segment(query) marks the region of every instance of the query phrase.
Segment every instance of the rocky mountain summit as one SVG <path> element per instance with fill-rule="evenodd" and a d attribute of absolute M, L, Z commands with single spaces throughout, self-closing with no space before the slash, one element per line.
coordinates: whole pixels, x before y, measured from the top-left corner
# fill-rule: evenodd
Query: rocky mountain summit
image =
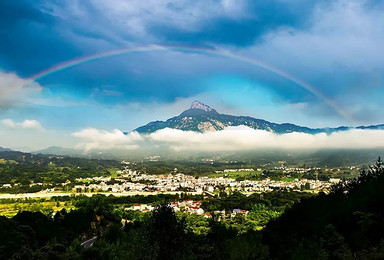
<path fill-rule="evenodd" d="M 192 102 L 190 110 L 191 109 L 200 109 L 207 112 L 214 111 L 216 112 L 217 111 L 213 109 L 209 106 L 200 102 L 201 101 L 195 101 L 193 102 Z"/>
<path fill-rule="evenodd" d="M 255 129 L 265 130 L 278 133 L 301 132 L 313 134 L 324 131 L 319 129 L 312 129 L 307 127 L 303 127 L 292 124 L 284 123 L 286 124 L 279 124 L 268 122 L 268 121 L 247 116 L 237 116 L 222 114 L 218 113 L 216 110 L 205 104 L 195 100 L 191 105 L 190 109 L 186 110 L 179 115 L 171 118 L 165 121 L 157 121 L 151 122 L 146 125 L 140 127 L 134 130 L 142 134 L 149 134 L 161 129 L 168 128 L 178 129 L 186 131 L 194 131 L 198 132 L 215 131 L 223 130 L 225 127 L 232 126 L 238 126 L 243 125 Z"/>

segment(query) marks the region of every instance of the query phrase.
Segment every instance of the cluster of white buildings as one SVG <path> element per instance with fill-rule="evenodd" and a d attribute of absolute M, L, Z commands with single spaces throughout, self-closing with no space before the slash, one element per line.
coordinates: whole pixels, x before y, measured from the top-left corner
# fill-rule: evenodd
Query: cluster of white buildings
<path fill-rule="evenodd" d="M 284 181 L 277 181 L 267 178 L 263 180 L 247 180 L 237 181 L 231 178 L 217 177 L 195 177 L 179 173 L 160 175 L 154 175 L 142 174 L 127 168 L 120 172 L 121 177 L 113 179 L 109 177 L 99 177 L 84 179 L 84 184 L 76 185 L 73 190 L 77 191 L 114 192 L 174 192 L 179 191 L 200 193 L 207 192 L 213 193 L 218 190 L 248 192 L 268 192 L 279 189 L 301 190 L 304 186 L 315 192 L 318 191 L 328 191 L 332 184 L 339 181 L 336 178 L 329 181 L 325 181 L 302 179 L 297 179 L 288 182 Z M 78 179 L 80 182 L 82 179 Z"/>
<path fill-rule="evenodd" d="M 181 201 L 175 201 L 170 203 L 170 205 L 173 209 L 176 212 L 180 212 L 180 211 L 192 214 L 202 215 L 204 214 L 204 210 L 200 207 L 201 205 L 201 201 L 188 200 L 185 200 Z M 151 205 L 143 204 L 135 204 L 131 207 L 127 208 L 124 209 L 127 210 L 132 210 L 144 212 L 148 212 L 153 210 L 155 208 Z M 210 213 L 209 215 L 206 216 L 210 216 Z"/>
<path fill-rule="evenodd" d="M 283 172 L 284 173 L 289 173 L 293 172 L 298 173 L 306 173 L 312 171 L 317 171 L 322 169 L 319 167 L 310 167 L 306 168 L 298 167 L 287 167 L 283 165 L 282 166 L 276 167 L 274 167 L 275 170 L 279 170 Z"/>
<path fill-rule="evenodd" d="M 311 167 L 305 167 L 307 168 L 301 167 L 289 167 L 284 165 L 285 162 L 283 161 L 282 160 L 281 165 L 282 166 L 274 167 L 275 170 L 278 170 L 284 173 L 293 173 L 291 172 L 300 173 L 307 173 L 313 171 L 318 171 L 322 170 L 325 172 L 339 172 L 344 170 L 347 171 L 352 171 L 354 170 L 359 171 L 360 169 L 359 167 L 353 166 L 342 168 L 331 168 Z"/>
<path fill-rule="evenodd" d="M 182 201 L 175 201 L 170 203 L 170 205 L 176 213 L 177 212 L 184 212 L 190 214 L 194 214 L 203 216 L 206 218 L 212 218 L 212 214 L 208 212 L 206 212 L 200 207 L 201 205 L 201 201 L 188 200 L 184 200 Z M 154 210 L 154 206 L 146 204 L 134 204 L 133 206 L 125 208 L 125 210 L 130 210 L 143 212 L 144 213 L 149 212 Z M 236 216 L 238 214 L 244 215 L 244 216 L 248 215 L 249 211 L 240 209 L 233 209 L 229 214 L 228 216 L 232 218 Z M 214 213 L 219 219 L 225 217 L 226 215 L 225 209 L 221 211 L 215 211 Z"/>

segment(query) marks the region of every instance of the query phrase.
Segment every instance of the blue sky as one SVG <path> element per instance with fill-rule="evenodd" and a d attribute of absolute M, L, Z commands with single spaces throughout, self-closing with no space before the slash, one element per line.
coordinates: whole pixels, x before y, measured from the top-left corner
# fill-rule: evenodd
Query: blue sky
<path fill-rule="evenodd" d="M 0 120 L 12 120 L 15 124 L 11 126 L 3 123 L 0 129 L 7 140 L 0 140 L 0 146 L 27 147 L 42 147 L 51 144 L 64 145 L 68 143 L 73 132 L 88 128 L 131 130 L 150 121 L 166 119 L 186 109 L 193 100 L 198 99 L 224 113 L 253 116 L 275 122 L 288 122 L 314 127 L 384 123 L 380 110 L 384 93 L 384 30 L 384 3 L 380 1 L 338 0 L 334 1 L 284 0 L 259 1 L 245 0 L 197 0 L 161 1 L 117 0 L 113 1 L 89 0 L 48 1 L 44 0 L 26 1 L 0 1 Z M 175 50 L 138 52 L 99 59 L 55 72 L 33 82 L 28 81 L 28 77 L 65 61 L 117 49 L 151 45 L 162 46 L 178 45 L 223 50 L 267 64 L 313 87 L 322 97 L 314 94 L 288 79 L 270 71 L 240 60 L 204 52 Z M 337 105 L 349 118 L 342 115 L 326 102 L 324 98 Z M 24 128 L 24 120 L 34 120 L 40 124 Z M 30 141 L 32 135 L 38 141 Z"/>

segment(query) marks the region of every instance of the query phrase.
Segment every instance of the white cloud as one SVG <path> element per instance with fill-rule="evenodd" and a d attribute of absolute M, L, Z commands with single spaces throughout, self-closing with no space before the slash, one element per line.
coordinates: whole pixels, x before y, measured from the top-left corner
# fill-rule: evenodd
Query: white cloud
<path fill-rule="evenodd" d="M 116 0 L 112 2 L 100 0 L 95 0 L 90 3 L 93 7 L 90 12 L 88 6 L 83 4 L 81 0 L 72 0 L 64 9 L 62 5 L 57 5 L 49 3 L 47 5 L 52 14 L 68 21 L 82 23 L 80 26 L 85 26 L 89 27 L 89 23 L 85 23 L 93 20 L 96 10 L 98 17 L 97 30 L 108 32 L 108 25 L 115 30 L 120 28 L 122 33 L 148 36 L 148 32 L 152 26 L 163 26 L 187 30 L 198 30 L 203 23 L 207 23 L 213 19 L 223 17 L 233 19 L 242 19 L 247 17 L 247 0 L 196 0 L 192 1 L 188 0 L 166 0 L 162 1 L 154 0 L 132 0 L 128 1 L 124 0 Z"/>
<path fill-rule="evenodd" d="M 141 135 L 136 132 L 132 132 L 127 135 L 116 129 L 112 131 L 108 131 L 91 128 L 82 130 L 72 135 L 83 140 L 77 147 L 87 150 L 96 149 L 102 150 L 109 149 L 126 149 L 130 150 L 135 149 L 153 147 L 160 147 L 169 148 L 175 151 L 238 151 L 264 149 L 335 149 L 339 148 L 348 149 L 359 149 L 384 148 L 384 130 L 360 130 L 358 129 L 333 133 L 329 135 L 322 133 L 314 135 L 296 132 L 284 134 L 277 134 L 262 130 L 255 130 L 242 125 L 235 127 L 229 127 L 221 131 L 200 133 L 167 128 L 158 131 L 149 135 Z"/>
<path fill-rule="evenodd" d="M 9 119 L 5 119 L 3 120 L 2 121 L 2 122 L 5 126 L 13 128 L 15 128 L 17 125 L 13 120 Z"/>
<path fill-rule="evenodd" d="M 138 142 L 142 141 L 142 137 L 136 132 L 133 132 L 127 135 L 117 129 L 115 129 L 112 131 L 101 130 L 93 128 L 87 128 L 80 131 L 73 133 L 72 135 L 82 140 L 82 142 L 78 144 L 78 148 L 84 149 L 86 151 L 93 149 L 105 150 L 114 148 L 119 149 L 125 149 L 129 150 L 138 148 Z"/>
<path fill-rule="evenodd" d="M 309 149 L 344 148 L 349 149 L 384 148 L 384 130 L 359 130 L 359 129 L 333 133 L 329 135 L 322 133 L 314 135 L 294 132 L 281 135 L 262 130 L 256 130 L 243 126 L 237 127 L 229 127 L 222 131 L 201 133 L 189 132 L 173 129 L 163 129 L 151 134 L 149 138 L 157 142 L 168 144 L 173 150 L 191 150 L 214 151 L 228 151 L 251 150 L 264 148 L 281 149 Z"/>
<path fill-rule="evenodd" d="M 24 120 L 20 125 L 22 128 L 27 129 L 42 129 L 41 123 L 36 120 Z"/>
<path fill-rule="evenodd" d="M 326 5 L 318 5 L 311 20 L 311 26 L 305 30 L 288 27 L 281 28 L 265 35 L 263 43 L 254 45 L 253 53 L 266 58 L 271 55 L 275 65 L 280 64 L 279 67 L 283 66 L 288 68 L 297 64 L 302 68 L 303 63 L 308 66 L 309 71 L 317 74 L 320 72 L 312 69 L 320 67 L 333 73 L 333 68 L 341 64 L 360 69 L 366 69 L 370 67 L 378 66 L 382 67 L 384 64 L 382 59 L 383 55 L 384 32 L 381 27 L 384 23 L 384 18 L 381 10 L 369 9 L 365 8 L 368 1 L 352 0 L 340 0 Z"/>
<path fill-rule="evenodd" d="M 223 17 L 235 18 L 243 17 L 246 12 L 246 1 L 240 1 L 226 0 L 219 1 L 213 0 L 197 0 L 193 1 L 187 0 L 176 1 L 172 0 L 161 1 L 155 0 L 149 0 L 145 1 L 137 0 L 129 1 L 119 0 L 112 3 L 104 1 L 96 1 L 95 6 L 106 13 L 107 17 L 113 17 L 115 24 L 122 24 L 135 31 L 140 32 L 144 32 L 148 26 L 159 25 L 166 25 L 188 30 L 195 30 L 202 23 L 214 18 Z"/>
<path fill-rule="evenodd" d="M 0 108 L 6 108 L 19 105 L 24 104 L 26 99 L 32 95 L 41 91 L 42 87 L 38 84 L 34 82 L 27 79 L 23 79 L 13 73 L 7 73 L 0 70 Z"/>
<path fill-rule="evenodd" d="M 367 109 L 367 103 L 380 104 L 383 94 L 382 86 L 384 81 L 383 74 L 379 72 L 384 70 L 384 33 L 382 29 L 384 21 L 382 4 L 376 8 L 369 7 L 369 0 L 340 0 L 324 4 L 318 4 L 306 28 L 294 28 L 288 27 L 280 28 L 263 36 L 263 41 L 259 41 L 252 47 L 243 50 L 243 55 L 257 58 L 290 73 L 309 83 L 322 93 L 354 116 L 359 124 L 372 123 L 372 117 L 376 117 L 374 123 L 381 123 L 381 116 L 372 114 L 373 110 Z M 308 113 L 324 115 L 326 109 L 318 109 L 319 106 L 312 106 L 318 110 L 309 108 Z"/>
<path fill-rule="evenodd" d="M 6 126 L 10 128 L 26 129 L 43 130 L 43 128 L 40 123 L 40 121 L 27 119 L 21 122 L 16 122 L 11 119 L 3 119 L 1 122 Z"/>

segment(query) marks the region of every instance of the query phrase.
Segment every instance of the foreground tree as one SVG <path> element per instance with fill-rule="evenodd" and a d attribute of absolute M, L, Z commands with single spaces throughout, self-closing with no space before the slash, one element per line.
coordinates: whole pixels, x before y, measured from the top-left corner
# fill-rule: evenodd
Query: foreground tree
<path fill-rule="evenodd" d="M 335 186 L 329 195 L 321 194 L 315 197 L 303 200 L 284 213 L 281 217 L 269 222 L 263 232 L 263 243 L 269 246 L 272 258 L 279 259 L 347 259 L 357 255 L 372 254 L 381 254 L 381 243 L 384 239 L 384 170 L 383 163 L 379 157 L 375 165 L 371 166 L 369 171 L 363 171 L 359 177 L 349 181 L 344 181 Z"/>
<path fill-rule="evenodd" d="M 153 243 L 158 253 L 157 259 L 179 259 L 184 258 L 184 254 L 186 253 L 185 246 L 186 245 L 185 240 L 186 236 L 185 232 L 186 226 L 184 219 L 179 220 L 171 206 L 167 203 L 163 203 L 156 206 L 150 219 L 147 227 L 147 231 L 150 239 Z"/>

